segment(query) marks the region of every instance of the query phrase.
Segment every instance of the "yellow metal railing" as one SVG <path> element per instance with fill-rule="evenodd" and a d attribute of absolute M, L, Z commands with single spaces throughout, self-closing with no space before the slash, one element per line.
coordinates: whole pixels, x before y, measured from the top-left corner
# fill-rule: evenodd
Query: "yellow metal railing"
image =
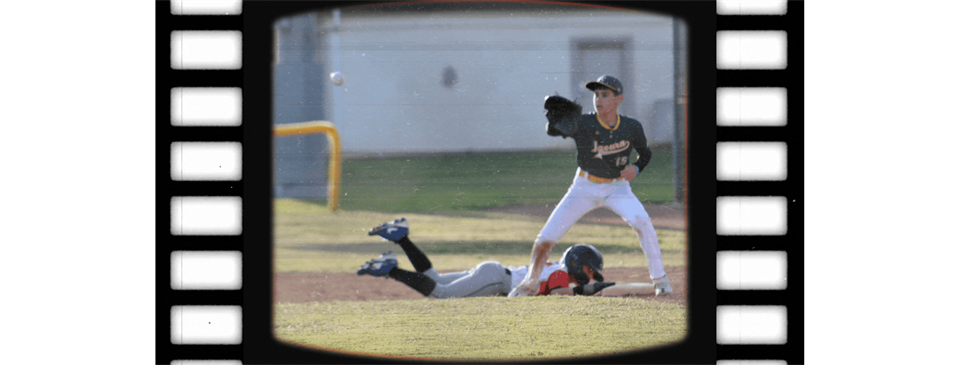
<path fill-rule="evenodd" d="M 279 125 L 275 126 L 273 134 L 277 137 L 286 136 L 303 135 L 317 133 L 321 133 L 326 134 L 331 146 L 331 151 L 328 166 L 328 172 L 329 178 L 328 185 L 328 195 L 329 193 L 328 206 L 333 213 L 339 209 L 340 182 L 341 180 L 341 147 L 339 135 L 335 127 L 332 123 L 324 121 L 310 121 L 312 122 L 295 123 Z"/>

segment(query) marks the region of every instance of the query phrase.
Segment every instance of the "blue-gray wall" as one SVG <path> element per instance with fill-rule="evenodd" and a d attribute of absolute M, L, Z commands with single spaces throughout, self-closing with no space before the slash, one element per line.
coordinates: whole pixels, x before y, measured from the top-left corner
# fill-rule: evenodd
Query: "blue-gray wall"
<path fill-rule="evenodd" d="M 275 124 L 320 120 L 331 121 L 338 127 L 346 156 L 394 153 L 521 150 L 572 147 L 570 140 L 549 137 L 544 133 L 543 98 L 550 93 L 579 98 L 586 110 L 592 111 L 592 100 L 582 84 L 607 73 L 623 80 L 626 97 L 620 112 L 641 120 L 650 140 L 657 145 L 674 143 L 675 83 L 673 19 L 653 14 L 575 7 L 519 9 L 515 4 L 504 12 L 406 8 L 350 10 L 294 15 L 276 22 Z M 278 197 L 326 197 L 323 184 L 326 171 L 324 136 L 286 137 L 276 138 Z M 335 70 L 343 73 L 346 81 L 341 87 L 331 83 L 328 75 Z"/>
<path fill-rule="evenodd" d="M 280 41 L 277 45 L 279 52 L 275 53 L 274 82 L 274 124 L 285 124 L 329 119 L 328 107 L 324 105 L 325 95 L 330 91 L 318 86 L 327 79 L 327 65 L 315 61 L 316 51 L 319 46 L 315 31 L 316 25 L 313 16 L 298 16 L 283 20 L 284 28 L 277 32 Z M 275 138 L 275 195 L 279 197 L 300 198 L 326 198 L 327 163 L 329 146 L 325 135 L 314 134 Z"/>

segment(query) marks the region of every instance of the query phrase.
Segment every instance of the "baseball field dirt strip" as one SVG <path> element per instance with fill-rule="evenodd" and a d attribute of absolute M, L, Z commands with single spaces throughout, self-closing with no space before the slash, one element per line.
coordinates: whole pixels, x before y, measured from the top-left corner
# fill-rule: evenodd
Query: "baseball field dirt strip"
<path fill-rule="evenodd" d="M 367 276 L 359 276 L 354 273 L 276 273 L 275 278 L 275 287 L 274 302 L 279 303 L 294 303 L 340 301 L 396 300 L 406 299 L 425 299 L 422 295 L 407 286 L 392 280 Z M 676 230 L 682 231 L 687 228 L 682 207 L 675 205 L 649 205 L 645 207 L 652 218 L 657 229 Z M 686 266 L 666 266 L 665 269 L 675 293 L 670 297 L 636 296 L 640 299 L 676 304 L 686 306 Z M 609 268 L 604 271 L 606 281 L 615 282 L 650 282 L 648 268 Z M 581 218 L 580 222 L 619 226 L 623 229 L 629 228 L 614 212 L 602 208 L 592 211 Z M 527 216 L 546 218 L 552 212 L 553 206 L 548 205 L 524 206 L 519 205 L 497 209 L 498 212 Z"/>

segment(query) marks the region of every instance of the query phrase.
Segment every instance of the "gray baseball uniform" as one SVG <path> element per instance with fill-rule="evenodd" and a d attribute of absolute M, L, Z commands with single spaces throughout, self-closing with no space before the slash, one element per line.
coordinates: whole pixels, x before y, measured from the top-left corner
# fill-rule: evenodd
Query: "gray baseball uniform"
<path fill-rule="evenodd" d="M 522 281 L 527 272 L 527 266 L 515 267 L 505 267 L 497 261 L 484 261 L 467 271 L 439 274 L 433 267 L 422 273 L 437 282 L 435 288 L 428 296 L 441 299 L 450 298 L 491 296 L 505 296 L 517 285 Z M 541 280 L 545 282 L 557 271 L 564 271 L 565 267 L 558 263 L 552 262 L 541 272 Z"/>
<path fill-rule="evenodd" d="M 437 282 L 434 289 L 428 296 L 442 299 L 449 298 L 491 296 L 505 295 L 509 293 L 512 288 L 512 273 L 497 261 L 483 261 L 467 271 L 439 274 L 433 267 L 422 273 Z"/>

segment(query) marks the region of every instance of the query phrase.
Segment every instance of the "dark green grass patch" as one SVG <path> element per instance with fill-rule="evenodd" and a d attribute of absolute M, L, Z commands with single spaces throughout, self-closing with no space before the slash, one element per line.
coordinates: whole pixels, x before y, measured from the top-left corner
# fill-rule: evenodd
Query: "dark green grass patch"
<path fill-rule="evenodd" d="M 490 153 L 470 153 L 346 159 L 343 164 L 340 204 L 342 209 L 388 212 L 434 212 L 490 209 L 517 204 L 557 204 L 573 180 L 576 169 L 575 150 Z M 673 171 L 671 150 L 656 149 L 650 164 L 630 185 L 643 203 L 662 203 L 673 202 Z"/>

